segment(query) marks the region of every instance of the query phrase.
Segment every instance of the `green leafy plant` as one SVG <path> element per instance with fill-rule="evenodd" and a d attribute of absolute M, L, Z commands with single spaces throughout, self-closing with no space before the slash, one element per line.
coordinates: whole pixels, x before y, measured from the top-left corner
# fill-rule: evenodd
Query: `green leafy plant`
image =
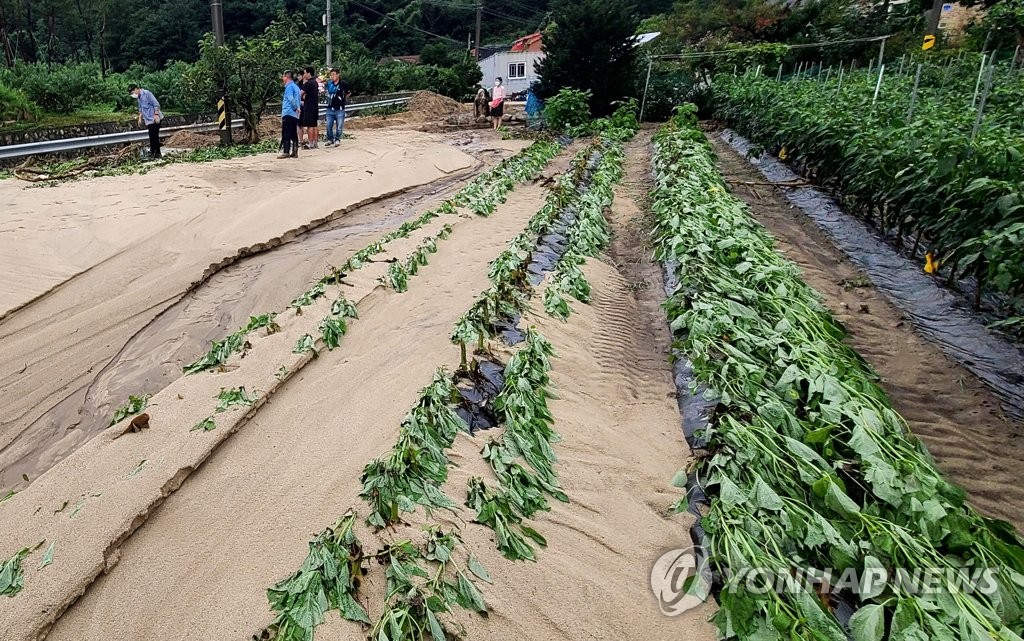
<path fill-rule="evenodd" d="M 523 524 L 523 519 L 517 513 L 506 493 L 488 489 L 482 478 L 474 477 L 469 480 L 466 506 L 472 508 L 476 513 L 475 520 L 493 530 L 498 549 L 507 559 L 536 561 L 534 549 L 527 539 L 543 547 L 547 545 L 546 539 L 535 530 Z"/>
<path fill-rule="evenodd" d="M 190 431 L 200 431 L 207 432 L 211 431 L 216 428 L 216 424 L 213 416 L 208 416 L 200 421 L 194 426 L 192 427 Z"/>
<path fill-rule="evenodd" d="M 271 609 L 278 614 L 268 630 L 273 641 L 305 641 L 313 638 L 315 628 L 324 622 L 326 612 L 337 610 L 344 619 L 370 625 L 370 619 L 356 597 L 365 569 L 363 565 L 363 548 L 353 529 L 357 514 L 351 509 L 335 523 L 310 541 L 308 555 L 299 570 L 266 591 Z"/>
<path fill-rule="evenodd" d="M 456 551 L 461 548 L 462 542 L 455 533 L 444 531 L 436 527 L 427 527 L 427 543 L 421 550 L 408 541 L 390 545 L 378 554 L 387 568 L 387 607 L 368 637 L 380 641 L 445 641 L 456 636 L 449 632 L 441 619 L 442 615 L 451 613 L 454 605 L 486 617 L 489 610 L 473 577 L 490 583 L 490 578 L 485 569 L 470 555 L 464 567 L 456 558 Z"/>
<path fill-rule="evenodd" d="M 320 323 L 319 327 L 324 343 L 327 346 L 328 350 L 332 350 L 340 346 L 341 339 L 347 331 L 347 325 L 343 316 L 332 316 L 325 317 Z"/>
<path fill-rule="evenodd" d="M 0 596 L 14 597 L 24 588 L 24 575 L 22 565 L 23 560 L 42 545 L 44 541 L 30 548 L 23 548 L 17 552 L 0 566 Z"/>
<path fill-rule="evenodd" d="M 429 511 L 440 508 L 451 509 L 456 505 L 440 490 L 448 475 L 448 460 L 445 450 L 451 447 L 458 432 L 469 429 L 453 409 L 458 393 L 446 371 L 440 368 L 435 374 L 432 383 L 421 391 L 421 398 L 405 417 L 401 427 L 398 441 L 389 453 L 373 460 L 365 466 L 361 480 L 364 486 L 360 495 L 370 505 L 371 511 L 366 523 L 381 528 L 401 522 L 401 513 L 412 513 L 418 504 Z"/>
<path fill-rule="evenodd" d="M 590 111 L 589 102 L 592 95 L 590 91 L 581 91 L 576 89 L 564 88 L 545 102 L 544 113 L 549 127 L 557 131 L 565 131 L 586 126 L 590 121 Z"/>
<path fill-rule="evenodd" d="M 816 568 L 934 570 L 956 574 L 971 567 L 994 570 L 995 591 L 985 594 L 948 581 L 925 597 L 894 581 L 877 590 L 848 596 L 860 599 L 860 608 L 851 623 L 855 640 L 884 638 L 887 621 L 889 639 L 968 638 L 1016 641 L 1020 608 L 1024 603 L 1024 549 L 1012 526 L 981 517 L 966 504 L 963 491 L 949 484 L 894 410 L 869 366 L 844 342 L 845 330 L 820 304 L 817 294 L 801 280 L 798 270 L 775 250 L 770 236 L 727 191 L 706 140 L 689 120 L 681 115 L 656 135 L 654 165 L 657 186 L 653 196 L 656 257 L 672 267 L 680 283 L 665 305 L 675 339 L 674 350 L 690 360 L 697 380 L 713 391 L 718 402 L 705 433 L 712 456 L 700 459 L 693 474 L 702 480 L 711 502 L 702 521 L 713 566 L 732 571 L 758 567 L 786 576 L 809 573 Z M 721 607 L 715 618 L 723 638 L 778 637 L 782 632 L 792 639 L 845 639 L 845 634 L 827 607 L 806 587 L 756 595 L 741 584 L 722 591 Z"/>
<path fill-rule="evenodd" d="M 255 402 L 256 398 L 249 395 L 244 386 L 234 388 L 223 388 L 217 397 L 218 401 L 215 411 L 219 413 L 227 411 L 232 407 L 239 406 L 251 406 Z"/>
<path fill-rule="evenodd" d="M 301 308 L 312 305 L 317 299 L 326 295 L 326 284 L 323 279 L 316 283 L 308 290 L 292 301 L 289 307 L 294 308 L 301 313 Z"/>
<path fill-rule="evenodd" d="M 392 263 L 389 267 L 386 275 L 380 279 L 385 286 L 391 288 L 400 293 L 407 291 L 408 287 L 408 279 L 409 273 L 400 263 Z"/>
<path fill-rule="evenodd" d="M 185 374 L 193 374 L 224 365 L 231 356 L 251 346 L 246 339 L 246 336 L 257 329 L 266 328 L 268 335 L 278 332 L 280 328 L 275 321 L 276 314 L 268 313 L 262 315 L 250 317 L 248 324 L 222 340 L 213 342 L 207 354 L 183 369 Z"/>
<path fill-rule="evenodd" d="M 298 354 L 302 354 L 310 352 L 316 354 L 315 341 L 311 334 L 307 333 L 300 337 L 297 341 L 293 349 L 293 353 Z"/>
<path fill-rule="evenodd" d="M 151 396 L 150 394 L 145 394 L 141 396 L 130 395 L 127 403 L 116 409 L 108 426 L 112 426 L 120 422 L 129 416 L 135 415 L 141 412 L 146 407 Z"/>
<path fill-rule="evenodd" d="M 332 305 L 331 314 L 334 316 L 338 316 L 346 318 L 358 318 L 358 312 L 354 304 L 343 296 L 345 295 L 339 295 L 338 297 Z"/>
<path fill-rule="evenodd" d="M 544 291 L 543 300 L 545 311 L 551 316 L 564 321 L 570 316 L 571 310 L 568 303 L 562 295 L 560 288 L 554 286 L 550 286 Z"/>

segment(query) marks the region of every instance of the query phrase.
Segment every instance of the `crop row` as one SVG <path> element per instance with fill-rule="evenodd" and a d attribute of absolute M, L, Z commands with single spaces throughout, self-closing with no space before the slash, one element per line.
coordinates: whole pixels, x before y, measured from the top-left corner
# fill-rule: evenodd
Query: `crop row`
<path fill-rule="evenodd" d="M 782 82 L 764 78 L 720 77 L 713 86 L 718 115 L 741 133 L 797 165 L 804 173 L 840 194 L 844 208 L 877 226 L 900 246 L 908 239 L 913 254 L 920 250 L 931 254 L 931 264 L 940 263 L 951 285 L 964 276 L 975 278 L 982 289 L 1008 296 L 1010 317 L 1002 326 L 1024 330 L 1024 138 L 1017 119 L 1011 122 L 984 120 L 985 126 L 973 131 L 974 110 L 938 99 L 922 89 L 915 101 L 913 117 L 908 119 L 912 91 L 907 78 L 894 79 L 879 102 L 872 101 L 875 78 L 856 74 L 847 77 L 840 88 L 837 80 Z"/>
<path fill-rule="evenodd" d="M 547 314 L 565 321 L 572 312 L 565 297 L 569 296 L 582 303 L 589 303 L 591 288 L 580 268 L 588 258 L 596 256 L 608 243 L 610 234 L 605 212 L 612 203 L 614 186 L 622 177 L 623 150 L 621 145 L 609 144 L 593 173 L 589 189 L 577 202 L 570 218 L 564 221 L 567 231 L 565 252 L 554 266 L 550 283 L 544 293 L 544 306 Z"/>
<path fill-rule="evenodd" d="M 389 243 L 400 238 L 405 238 L 439 216 L 456 213 L 458 208 L 464 207 L 479 215 L 489 215 L 517 184 L 529 180 L 560 151 L 561 146 L 554 142 L 538 141 L 522 151 L 502 161 L 498 165 L 474 179 L 450 199 L 412 220 L 406 222 L 377 241 L 357 252 L 341 267 L 335 268 L 292 302 L 290 306 L 300 312 L 303 307 L 312 305 L 315 300 L 326 295 L 326 287 L 338 283 L 348 273 L 360 269 L 372 261 L 373 257 L 383 252 Z M 279 329 L 274 321 L 275 313 L 253 316 L 247 325 L 219 341 L 214 341 L 206 354 L 183 369 L 187 375 L 223 366 L 231 356 L 247 348 L 246 336 L 259 329 L 265 328 L 269 334 Z M 396 281 L 404 284 L 411 266 L 405 265 L 402 275 L 397 275 L 388 284 L 395 288 Z M 413 258 L 417 265 L 425 264 L 425 253 L 418 250 Z M 446 228 L 436 238 L 445 239 L 450 229 Z"/>
<path fill-rule="evenodd" d="M 351 511 L 310 543 L 310 554 L 300 570 L 268 591 L 272 609 L 279 613 L 267 635 L 276 640 L 309 640 L 328 610 L 336 610 L 346 619 L 373 626 L 369 637 L 381 641 L 445 640 L 455 636 L 443 617 L 457 606 L 486 616 L 487 608 L 477 582 L 492 582 L 488 573 L 463 545 L 458 533 L 432 524 L 424 528 L 423 541 L 406 540 L 388 544 L 374 554 L 366 554 L 353 531 L 356 515 Z M 535 559 L 531 543 L 545 545 L 544 538 L 523 521 L 548 508 L 548 496 L 567 502 L 568 498 L 558 487 L 551 444 L 557 439 L 548 407 L 552 346 L 532 328 L 526 331 L 525 344 L 509 358 L 498 392 L 489 402 L 503 429 L 502 439 L 490 439 L 481 453 L 494 472 L 493 489 L 480 477 L 470 479 L 465 504 L 474 510 L 476 521 L 494 529 L 498 548 L 510 559 Z M 367 524 L 379 529 L 405 524 L 403 516 L 422 508 L 429 517 L 435 509 L 457 513 L 458 505 L 442 491 L 451 465 L 447 454 L 459 433 L 471 430 L 455 410 L 467 402 L 455 383 L 478 376 L 478 359 L 469 361 L 464 343 L 462 365 L 453 375 L 440 368 L 402 423 L 397 441 L 390 451 L 368 463 L 363 470 L 361 498 L 369 505 Z M 587 161 L 603 142 L 577 154 L 544 205 L 520 236 L 490 266 L 491 289 L 472 307 L 479 311 L 493 305 L 491 321 L 507 309 L 524 310 L 530 287 L 526 275 L 531 250 L 559 212 L 578 196 Z M 374 625 L 356 599 L 361 579 L 371 559 L 384 567 L 387 584 L 382 615 Z M 496 362 L 486 342 L 496 335 L 495 325 L 486 318 L 470 325 L 476 330 L 467 340 L 481 358 Z M 452 340 L 460 343 L 457 327 Z M 458 325 L 468 325 L 465 315 Z"/>
<path fill-rule="evenodd" d="M 561 145 L 541 140 L 477 177 L 455 195 L 438 206 L 403 224 L 377 241 L 357 252 L 340 268 L 334 268 L 291 302 L 289 307 L 301 316 L 303 308 L 313 305 L 315 301 L 327 295 L 327 286 L 340 284 L 346 274 L 364 267 L 391 242 L 409 235 L 442 215 L 457 213 L 459 208 L 467 208 L 479 216 L 489 216 L 517 184 L 529 180 L 561 150 Z M 183 368 L 184 374 L 193 374 L 223 366 L 233 354 L 243 352 L 251 346 L 247 338 L 254 331 L 265 329 L 268 335 L 280 331 L 274 312 L 251 317 L 248 324 L 219 341 L 213 341 L 207 353 Z M 306 333 L 299 337 L 293 350 L 295 354 L 317 353 L 320 343 L 329 350 L 336 348 L 347 331 L 347 319 L 358 317 L 355 306 L 339 292 L 330 312 L 318 325 L 319 337 Z M 407 290 L 409 277 L 418 273 L 419 267 L 427 264 L 428 256 L 437 252 L 437 242 L 447 239 L 452 231 L 452 225 L 445 224 L 435 235 L 425 238 L 404 261 L 390 264 L 387 273 L 379 279 L 382 285 L 403 292 Z M 149 396 L 130 397 L 128 402 L 115 410 L 111 426 L 145 409 Z M 212 415 L 198 422 L 192 431 L 209 431 L 216 428 L 215 417 Z"/>
<path fill-rule="evenodd" d="M 366 265 L 392 241 L 406 237 L 441 215 L 457 213 L 461 207 L 481 216 L 490 215 L 516 185 L 530 179 L 560 151 L 562 146 L 555 142 L 539 141 L 474 179 L 452 198 L 412 220 L 406 222 L 374 243 L 356 253 L 340 268 L 332 268 L 330 272 L 293 300 L 289 307 L 298 315 L 317 300 L 327 295 L 328 286 L 340 284 L 345 275 Z M 269 335 L 280 331 L 274 312 L 251 317 L 247 325 L 219 341 L 214 341 L 206 354 L 184 368 L 185 374 L 193 374 L 223 366 L 232 355 L 251 348 L 247 338 L 253 332 L 264 328 Z M 319 336 L 305 334 L 299 338 L 293 351 L 298 354 L 316 352 L 320 343 L 329 350 L 338 347 L 347 329 L 347 319 L 358 317 L 355 306 L 340 291 L 329 312 L 318 324 Z M 216 429 L 216 415 L 237 406 L 253 406 L 258 399 L 243 387 L 222 389 L 218 396 L 214 413 L 197 422 L 191 431 L 206 432 Z M 15 596 L 23 587 L 21 563 L 32 550 L 26 548 L 0 564 L 0 595 Z M 419 245 L 405 263 L 402 278 L 414 274 L 419 266 L 426 264 L 427 255 L 436 251 L 436 241 L 447 239 L 452 230 L 451 225 L 444 225 L 439 231 Z M 116 424 L 146 408 L 150 395 L 131 396 L 125 405 L 116 409 L 110 425 Z M 278 377 L 288 373 L 283 367 Z M 11 491 L 0 502 L 14 495 Z"/>
<path fill-rule="evenodd" d="M 665 305 L 674 335 L 674 349 L 690 360 L 697 380 L 710 389 L 715 406 L 703 435 L 708 453 L 689 472 L 710 495 L 710 506 L 702 520 L 711 562 L 724 580 L 755 569 L 778 576 L 826 576 L 817 583 L 799 582 L 784 590 L 758 590 L 741 581 L 722 586 L 716 620 L 722 638 L 844 640 L 848 636 L 833 614 L 838 599 L 855 603 L 849 630 L 856 641 L 919 639 L 1020 640 L 1024 594 L 1024 550 L 1011 525 L 983 518 L 966 504 L 963 491 L 944 480 L 929 456 L 891 405 L 869 365 L 844 342 L 845 332 L 800 277 L 797 269 L 774 249 L 770 235 L 752 219 L 743 203 L 729 194 L 706 140 L 686 112 L 678 114 L 655 138 L 653 211 L 656 219 L 656 255 L 679 281 Z M 921 591 L 900 582 L 835 587 L 837 577 L 849 570 L 862 577 L 881 571 L 889 576 L 917 570 L 964 578 Z M 993 572 L 989 590 L 974 589 L 967 576 L 985 570 Z"/>

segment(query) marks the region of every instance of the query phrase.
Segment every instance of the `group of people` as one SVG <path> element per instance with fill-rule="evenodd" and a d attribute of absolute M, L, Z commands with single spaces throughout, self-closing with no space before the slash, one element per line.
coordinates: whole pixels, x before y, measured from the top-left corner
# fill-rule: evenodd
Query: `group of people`
<path fill-rule="evenodd" d="M 315 149 L 319 147 L 319 112 L 321 91 L 326 93 L 327 106 L 326 111 L 327 140 L 326 146 L 339 146 L 342 141 L 346 106 L 351 93 L 348 83 L 342 80 L 338 69 L 331 69 L 326 86 L 322 87 L 311 65 L 300 72 L 287 71 L 283 74 L 282 81 L 284 87 L 281 110 L 282 122 L 282 153 L 279 158 L 297 158 L 303 132 L 306 139 L 301 144 L 304 149 Z M 138 124 L 148 127 L 151 159 L 161 159 L 160 124 L 163 118 L 159 102 L 152 92 L 137 85 L 130 85 L 130 96 L 138 102 Z"/>
<path fill-rule="evenodd" d="M 286 71 L 282 77 L 283 90 L 281 111 L 282 125 L 281 154 L 278 159 L 297 158 L 300 143 L 304 149 L 317 149 L 319 145 L 319 113 L 321 86 L 313 67 L 309 66 L 300 72 Z M 326 146 L 339 146 L 343 136 L 346 104 L 352 92 L 348 83 L 342 80 L 338 69 L 331 69 L 325 89 L 327 102 L 326 113 L 327 139 Z M 306 141 L 301 143 L 302 133 L 306 134 Z"/>
<path fill-rule="evenodd" d="M 319 145 L 319 113 L 321 92 L 326 94 L 326 147 L 339 146 L 343 137 L 346 105 L 351 95 L 351 87 L 342 79 L 338 68 L 331 69 L 325 86 L 317 77 L 315 67 L 309 66 L 299 72 L 287 71 L 281 76 L 283 89 L 281 110 L 282 130 L 280 159 L 297 158 L 300 145 L 305 149 L 317 149 Z M 159 102 L 151 92 L 133 84 L 130 90 L 132 98 L 138 101 L 139 110 L 138 123 L 148 126 L 150 145 L 150 158 L 161 159 L 159 131 L 162 115 Z M 507 94 L 501 77 L 495 79 L 492 93 L 480 86 L 476 98 L 477 115 L 484 115 L 490 118 L 495 130 L 500 129 Z"/>

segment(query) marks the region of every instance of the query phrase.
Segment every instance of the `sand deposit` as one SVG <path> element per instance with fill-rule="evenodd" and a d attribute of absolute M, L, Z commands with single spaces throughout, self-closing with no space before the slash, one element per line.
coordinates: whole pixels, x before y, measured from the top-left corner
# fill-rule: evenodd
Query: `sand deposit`
<path fill-rule="evenodd" d="M 192 286 L 245 255 L 275 246 L 353 206 L 463 172 L 477 165 L 475 159 L 437 137 L 405 131 L 382 136 L 362 135 L 342 148 L 306 153 L 297 161 L 276 161 L 273 153 L 203 165 L 178 163 L 144 175 L 100 178 L 43 189 L 29 189 L 19 181 L 0 181 L 0 199 L 13 205 L 0 213 L 0 267 L 11 276 L 0 283 L 0 391 L 6 403 L 0 422 L 0 488 L 23 487 L 22 473 L 32 479 L 96 433 L 94 423 L 74 419 L 83 394 L 101 392 L 93 388 L 96 378 L 129 340 L 189 292 Z M 71 396 L 76 399 L 60 421 L 43 417 Z M 139 358 L 160 363 L 171 355 L 160 350 Z M 149 380 L 131 394 L 158 391 L 157 381 Z M 100 398 L 100 404 L 122 404 L 125 399 Z M 171 370 L 182 363 L 172 360 L 166 364 Z M 214 317 L 221 323 L 237 320 Z M 283 297 L 294 293 L 277 290 Z"/>
<path fill-rule="evenodd" d="M 488 266 L 541 206 L 552 178 L 564 171 L 577 144 L 552 161 L 538 179 L 517 186 L 489 217 L 450 213 L 395 241 L 339 287 L 360 312 L 337 349 L 314 356 L 293 348 L 331 310 L 331 300 L 321 298 L 297 313 L 287 303 L 327 269 L 449 194 L 481 168 L 525 144 L 467 132 L 445 137 L 393 127 L 385 132 L 360 131 L 340 149 L 301 153 L 299 161 L 275 161 L 272 155 L 198 165 L 176 165 L 135 177 L 101 178 L 42 190 L 0 181 L 0 197 L 16 204 L 0 213 L 0 265 L 18 278 L 0 284 L 0 387 L 6 406 L 0 429 L 0 487 L 16 484 L 21 469 L 33 469 L 32 482 L 0 506 L 0 559 L 43 540 L 57 545 L 53 564 L 40 569 L 40 549 L 25 560 L 25 590 L 0 606 L 0 638 L 6 640 L 249 639 L 272 622 L 265 590 L 301 566 L 311 537 L 352 507 L 365 514 L 360 477 L 365 463 L 392 447 L 402 419 L 438 367 L 455 368 L 460 351 L 448 338 L 457 319 L 488 285 Z M 537 327 L 553 345 L 551 411 L 562 440 L 554 445 L 560 482 L 570 499 L 533 519 L 549 543 L 534 563 L 508 561 L 494 548 L 494 535 L 461 506 L 467 479 L 487 472 L 479 453 L 489 434 L 459 435 L 449 455 L 453 464 L 444 491 L 461 505 L 430 520 L 459 530 L 466 546 L 495 579 L 482 590 L 492 613 L 486 619 L 458 610 L 453 616 L 469 641 L 484 639 L 714 639 L 712 602 L 673 618 L 662 615 L 649 585 L 651 566 L 665 551 L 689 547 L 692 516 L 669 510 L 681 494 L 669 481 L 691 461 L 676 407 L 659 267 L 651 262 L 645 197 L 650 188 L 649 131 L 627 145 L 626 175 L 608 217 L 614 232 L 609 252 L 582 267 L 593 289 L 590 305 L 575 303 L 568 323 L 550 319 L 535 299 L 523 322 Z M 878 296 L 869 290 L 843 291 L 846 269 L 817 238 L 802 239 L 780 211 L 760 208 L 751 204 L 851 331 L 851 340 L 877 367 L 894 401 L 986 512 L 1020 516 L 970 479 L 940 444 L 991 436 L 997 424 L 982 390 L 951 365 L 940 381 L 920 378 L 933 352 L 877 298 L 863 298 L 872 314 L 850 310 L 848 296 Z M 277 310 L 280 332 L 255 332 L 245 353 L 218 370 L 180 378 L 180 366 L 253 314 Z M 153 385 L 149 429 L 115 438 L 124 427 L 103 430 L 101 417 L 131 381 Z M 402 294 L 381 286 L 379 279 L 447 223 L 452 231 Z M 359 519 L 359 535 L 368 551 L 402 536 L 416 536 L 428 519 L 419 508 L 406 526 L 374 532 Z M 329 612 L 316 640 L 364 639 L 366 630 Z M 243 385 L 256 396 L 255 405 L 213 414 L 219 390 Z M 401 123 L 408 125 L 422 113 L 456 109 L 438 96 L 418 95 Z M 361 590 L 372 618 L 380 615 L 385 585 L 372 573 Z M 994 491 L 1014 498 L 1015 471 L 996 466 Z M 942 414 L 982 424 L 960 434 Z M 728 176 L 748 166 L 722 152 Z M 190 431 L 205 416 L 216 416 L 214 431 Z"/>

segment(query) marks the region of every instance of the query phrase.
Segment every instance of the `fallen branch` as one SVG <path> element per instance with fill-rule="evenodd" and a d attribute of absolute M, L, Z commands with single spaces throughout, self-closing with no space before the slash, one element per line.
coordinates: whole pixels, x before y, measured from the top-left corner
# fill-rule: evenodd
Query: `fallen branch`
<path fill-rule="evenodd" d="M 79 176 L 87 171 L 100 169 L 104 167 L 119 164 L 132 153 L 133 146 L 128 145 L 114 153 L 91 157 L 82 164 L 58 169 L 42 167 L 35 167 L 30 165 L 31 159 L 15 168 L 12 173 L 18 179 L 34 183 L 61 180 L 65 180 Z"/>

